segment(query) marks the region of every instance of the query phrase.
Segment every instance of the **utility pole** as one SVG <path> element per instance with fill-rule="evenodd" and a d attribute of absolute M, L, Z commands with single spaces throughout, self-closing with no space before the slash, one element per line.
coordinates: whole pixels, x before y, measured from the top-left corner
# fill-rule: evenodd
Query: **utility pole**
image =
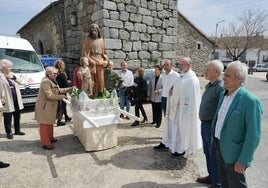
<path fill-rule="evenodd" d="M 217 35 L 218 25 L 226 20 L 221 20 L 217 22 L 216 25 L 215 37 L 214 44 L 214 50 L 213 55 L 214 53 L 214 60 L 216 57 L 216 49 L 217 41 L 216 43 L 217 39 Z"/>

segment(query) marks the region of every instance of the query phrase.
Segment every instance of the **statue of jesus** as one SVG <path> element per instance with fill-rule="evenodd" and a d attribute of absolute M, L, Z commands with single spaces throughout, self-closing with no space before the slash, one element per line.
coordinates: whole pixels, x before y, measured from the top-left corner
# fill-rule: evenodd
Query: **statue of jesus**
<path fill-rule="evenodd" d="M 96 70 L 92 72 L 93 82 L 94 82 L 93 95 L 95 96 L 99 96 L 103 94 L 104 90 L 104 67 L 106 67 L 108 63 L 108 57 L 105 49 L 105 45 L 102 37 L 101 37 L 98 25 L 94 24 L 90 25 L 89 33 L 88 37 L 85 40 L 83 44 L 82 56 L 88 58 L 89 62 L 90 70 Z"/>

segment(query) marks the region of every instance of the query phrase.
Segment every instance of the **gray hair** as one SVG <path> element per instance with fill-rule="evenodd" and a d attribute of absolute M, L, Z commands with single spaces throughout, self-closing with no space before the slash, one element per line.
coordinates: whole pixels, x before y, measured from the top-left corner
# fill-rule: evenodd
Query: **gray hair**
<path fill-rule="evenodd" d="M 242 63 L 239 61 L 235 61 L 231 62 L 230 64 L 228 64 L 227 68 L 230 67 L 235 68 L 233 69 L 237 70 L 235 76 L 236 78 L 241 79 L 241 84 L 242 86 L 245 82 L 247 78 L 247 71 L 248 73 L 247 66 L 243 63 Z"/>
<path fill-rule="evenodd" d="M 183 57 L 179 60 L 182 61 L 183 61 L 189 64 L 190 66 L 192 63 L 190 57 Z"/>
<path fill-rule="evenodd" d="M 13 66 L 13 62 L 9 61 L 11 60 L 6 59 L 2 59 L 1 61 L 0 59 L 0 70 L 1 70 L 5 67 L 11 66 L 12 67 Z"/>
<path fill-rule="evenodd" d="M 222 74 L 224 67 L 223 63 L 219 60 L 211 60 L 213 61 L 209 61 L 207 64 L 207 65 L 211 65 L 212 67 L 220 72 L 220 74 Z"/>
<path fill-rule="evenodd" d="M 54 73 L 57 73 L 58 71 L 59 70 L 54 67 L 50 66 L 48 67 L 46 67 L 46 76 L 48 76 Z"/>

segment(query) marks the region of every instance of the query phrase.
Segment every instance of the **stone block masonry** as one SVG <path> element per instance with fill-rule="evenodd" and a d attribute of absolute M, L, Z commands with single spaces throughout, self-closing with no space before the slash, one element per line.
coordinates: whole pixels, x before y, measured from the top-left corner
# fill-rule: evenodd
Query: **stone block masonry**
<path fill-rule="evenodd" d="M 134 69 L 139 66 L 148 67 L 163 63 L 163 59 L 169 59 L 175 64 L 181 56 L 189 56 L 193 62 L 193 69 L 201 75 L 205 64 L 211 57 L 211 53 L 213 49 L 213 43 L 182 15 L 176 9 L 176 5 L 177 1 L 173 0 L 74 0 L 60 0 L 52 3 L 33 18 L 20 30 L 21 37 L 28 39 L 39 54 L 57 54 L 63 57 L 71 72 L 75 66 L 79 65 L 83 43 L 88 34 L 89 25 L 95 23 L 99 25 L 101 33 L 105 42 L 109 58 L 115 62 L 115 68 L 120 68 L 120 64 L 123 59 L 128 59 L 129 69 Z M 72 13 L 75 13 L 76 24 L 72 25 L 70 20 Z"/>
<path fill-rule="evenodd" d="M 147 67 L 162 63 L 163 58 L 168 58 L 175 62 L 176 58 L 176 45 L 171 45 L 176 42 L 176 38 L 177 22 L 173 20 L 177 20 L 176 1 L 168 0 L 153 0 L 149 1 L 145 0 L 104 0 L 98 8 L 92 14 L 91 21 L 97 23 L 100 27 L 100 29 L 104 38 L 108 54 L 108 55 L 115 63 L 116 68 L 119 68 L 122 59 L 128 59 L 128 64 L 130 69 L 134 69 L 139 66 Z M 150 60 L 152 56 L 156 56 L 159 62 L 151 62 Z"/>

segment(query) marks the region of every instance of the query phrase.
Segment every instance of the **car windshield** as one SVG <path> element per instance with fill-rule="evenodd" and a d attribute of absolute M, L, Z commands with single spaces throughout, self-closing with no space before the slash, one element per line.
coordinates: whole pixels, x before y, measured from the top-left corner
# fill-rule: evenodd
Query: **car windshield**
<path fill-rule="evenodd" d="M 35 52 L 31 51 L 22 50 L 12 49 L 0 49 L 0 59 L 7 59 L 13 62 L 13 64 L 12 71 L 16 73 L 25 72 L 38 72 L 43 70 L 42 64 L 41 63 L 38 57 Z"/>

